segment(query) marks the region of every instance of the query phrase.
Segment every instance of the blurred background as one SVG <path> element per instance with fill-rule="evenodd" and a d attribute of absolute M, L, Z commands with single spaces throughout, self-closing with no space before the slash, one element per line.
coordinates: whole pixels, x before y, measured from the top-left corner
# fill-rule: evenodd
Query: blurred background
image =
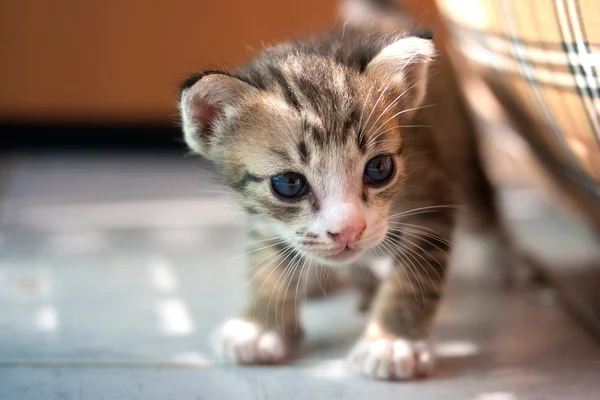
<path fill-rule="evenodd" d="M 274 368 L 230 368 L 212 354 L 208 341 L 213 328 L 240 311 L 244 297 L 244 217 L 209 165 L 186 155 L 177 124 L 176 96 L 179 82 L 190 73 L 205 68 L 235 68 L 264 47 L 290 38 L 303 38 L 328 30 L 337 19 L 338 0 L 211 0 L 140 1 L 5 0 L 0 3 L 0 389 L 0 399 L 157 399 L 161 398 L 236 399 L 392 398 L 467 399 L 593 398 L 600 352 L 589 336 L 557 305 L 555 293 L 546 287 L 518 287 L 510 291 L 502 290 L 498 272 L 482 264 L 477 240 L 460 240 L 448 290 L 432 336 L 440 361 L 435 380 L 398 385 L 370 382 L 357 378 L 344 365 L 344 356 L 360 333 L 366 318 L 354 313 L 355 295 L 346 292 L 309 304 L 303 311 L 308 338 L 296 364 Z M 523 184 L 508 165 L 498 170 L 506 173 L 502 204 L 522 242 L 540 251 L 547 260 L 558 262 L 599 256 L 584 225 Z M 415 2 L 432 9 L 434 1 Z M 568 380 L 572 385 L 556 384 Z"/>
<path fill-rule="evenodd" d="M 285 2 L 273 0 L 237 0 L 215 1 L 181 0 L 170 2 L 156 0 L 90 1 L 61 0 L 54 2 L 42 0 L 7 0 L 0 3 L 0 124 L 2 145 L 34 146 L 42 142 L 50 144 L 65 144 L 102 142 L 117 145 L 126 143 L 133 138 L 146 142 L 171 143 L 179 132 L 172 127 L 177 119 L 176 96 L 179 83 L 190 73 L 206 68 L 232 68 L 250 59 L 258 50 L 291 37 L 303 37 L 326 30 L 334 21 L 337 1 L 308 0 L 300 2 Z M 94 128 L 83 133 L 81 128 Z"/>

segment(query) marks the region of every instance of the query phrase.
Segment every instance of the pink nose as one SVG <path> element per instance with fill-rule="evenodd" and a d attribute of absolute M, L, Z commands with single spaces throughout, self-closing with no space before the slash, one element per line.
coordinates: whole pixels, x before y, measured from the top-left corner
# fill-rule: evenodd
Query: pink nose
<path fill-rule="evenodd" d="M 327 232 L 328 236 L 332 239 L 337 243 L 342 245 L 349 246 L 359 241 L 366 227 L 366 222 L 363 220 L 359 220 L 355 222 L 346 226 L 338 232 Z"/>

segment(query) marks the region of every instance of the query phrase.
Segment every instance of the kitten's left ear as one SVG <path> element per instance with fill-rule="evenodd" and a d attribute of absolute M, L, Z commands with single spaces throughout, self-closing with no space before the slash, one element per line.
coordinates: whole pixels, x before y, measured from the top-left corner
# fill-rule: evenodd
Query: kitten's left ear
<path fill-rule="evenodd" d="M 217 71 L 208 71 L 193 76 L 183 83 L 180 94 L 180 109 L 185 142 L 194 152 L 210 159 L 215 159 L 215 145 L 223 137 L 229 133 L 229 121 L 235 113 L 236 108 L 251 94 L 257 92 L 255 88 L 227 72 Z"/>
<path fill-rule="evenodd" d="M 396 86 L 402 95 L 403 104 L 407 109 L 420 106 L 425 97 L 428 79 L 427 75 L 430 64 L 437 52 L 431 40 L 418 37 L 405 37 L 384 48 L 371 60 L 366 69 L 366 73 L 371 74 L 377 79 Z"/>

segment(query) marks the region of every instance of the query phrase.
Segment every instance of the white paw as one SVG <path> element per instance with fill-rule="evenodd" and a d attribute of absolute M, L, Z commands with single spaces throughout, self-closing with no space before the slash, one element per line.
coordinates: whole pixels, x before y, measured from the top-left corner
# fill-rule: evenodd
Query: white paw
<path fill-rule="evenodd" d="M 266 364 L 279 363 L 285 360 L 289 354 L 288 346 L 284 338 L 278 333 L 274 331 L 265 331 L 261 325 L 254 322 L 241 319 L 232 319 L 225 323 L 214 339 L 216 349 L 220 356 L 230 360 L 239 364 Z"/>
<path fill-rule="evenodd" d="M 402 339 L 389 339 L 381 338 L 372 341 L 362 340 L 357 343 L 349 355 L 349 362 L 354 367 L 362 374 L 372 379 L 387 380 L 406 380 L 427 375 L 431 372 L 433 365 L 433 357 L 427 345 L 423 342 L 419 342 Z"/>

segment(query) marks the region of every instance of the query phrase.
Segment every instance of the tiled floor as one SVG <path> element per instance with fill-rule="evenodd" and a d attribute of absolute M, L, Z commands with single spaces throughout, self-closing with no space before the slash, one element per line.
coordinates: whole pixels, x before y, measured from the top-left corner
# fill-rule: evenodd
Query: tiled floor
<path fill-rule="evenodd" d="M 437 372 L 430 380 L 407 383 L 370 382 L 347 371 L 342 358 L 361 330 L 365 319 L 354 312 L 354 296 L 347 292 L 308 304 L 304 311 L 308 339 L 297 362 L 283 367 L 232 367 L 215 358 L 207 342 L 212 329 L 241 307 L 245 289 L 241 251 L 243 218 L 233 209 L 232 199 L 198 160 L 174 156 L 54 155 L 42 156 L 12 155 L 2 165 L 8 180 L 0 211 L 0 399 L 365 399 L 529 399 L 600 399 L 600 348 L 557 307 L 552 292 L 525 287 L 504 291 L 493 271 L 476 266 L 469 246 L 459 245 L 456 265 L 432 337 L 439 358 Z M 545 209 L 542 203 L 523 192 L 511 192 L 507 203 L 520 218 L 519 228 L 532 244 L 546 248 L 548 258 L 579 256 L 592 250 L 579 234 Z"/>

